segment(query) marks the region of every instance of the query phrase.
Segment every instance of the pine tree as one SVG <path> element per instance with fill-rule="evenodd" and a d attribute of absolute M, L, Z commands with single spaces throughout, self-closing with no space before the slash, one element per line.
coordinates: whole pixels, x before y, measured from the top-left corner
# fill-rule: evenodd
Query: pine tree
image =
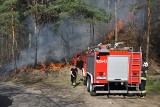
<path fill-rule="evenodd" d="M 18 16 L 19 17 L 16 4 L 17 4 L 17 0 L 4 0 L 0 2 L 0 23 L 1 27 L 0 29 L 1 35 L 7 35 L 5 36 L 10 35 L 6 38 L 8 38 L 8 42 L 10 43 L 9 39 L 12 38 L 12 59 L 14 68 L 16 68 L 16 54 L 15 56 L 16 52 L 15 54 L 17 48 L 16 31 L 17 28 L 19 24 Z"/>
<path fill-rule="evenodd" d="M 35 21 L 34 25 L 35 25 L 35 63 L 35 67 L 37 64 L 37 54 L 38 50 L 37 43 L 38 45 L 38 40 L 37 40 L 40 29 L 40 25 L 42 24 L 49 23 L 53 23 L 58 25 L 58 24 L 62 23 L 67 20 L 68 22 L 73 23 L 85 22 L 90 23 L 93 27 L 93 35 L 94 33 L 94 23 L 104 21 L 108 22 L 111 18 L 112 15 L 110 13 L 108 14 L 103 11 L 98 10 L 91 7 L 81 0 L 60 0 L 48 1 L 34 0 L 35 1 L 27 0 L 29 1 L 28 4 L 25 14 L 27 15 L 25 16 L 31 16 L 33 17 Z M 64 39 L 63 36 L 62 38 Z M 78 16 L 80 17 L 77 17 Z"/>

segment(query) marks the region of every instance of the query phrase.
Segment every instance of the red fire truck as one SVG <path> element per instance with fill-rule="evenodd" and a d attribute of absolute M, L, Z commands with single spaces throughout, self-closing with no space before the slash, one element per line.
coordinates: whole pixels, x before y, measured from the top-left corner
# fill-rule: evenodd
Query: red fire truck
<path fill-rule="evenodd" d="M 76 56 L 80 56 L 83 60 L 83 72 L 84 82 L 87 86 L 87 91 L 90 92 L 90 95 L 95 95 L 99 93 L 101 93 L 109 95 L 125 95 L 123 96 L 132 95 L 139 95 L 140 93 L 139 86 L 141 82 L 141 72 L 142 58 L 142 54 L 141 50 L 138 52 L 134 52 L 132 47 L 128 47 L 118 48 L 118 45 L 122 43 L 118 43 L 116 44 L 115 44 L 114 48 L 110 48 L 110 44 L 105 45 L 101 45 L 101 44 L 96 47 L 88 48 L 88 51 L 84 53 L 77 54 Z"/>

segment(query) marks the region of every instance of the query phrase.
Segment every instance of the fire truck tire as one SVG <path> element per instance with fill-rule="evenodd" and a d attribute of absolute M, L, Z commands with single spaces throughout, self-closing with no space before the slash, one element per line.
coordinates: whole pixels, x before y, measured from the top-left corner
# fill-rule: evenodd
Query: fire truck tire
<path fill-rule="evenodd" d="M 90 87 L 91 81 L 89 77 L 87 77 L 87 91 L 90 92 Z"/>
<path fill-rule="evenodd" d="M 92 96 L 96 96 L 97 95 L 96 92 L 90 92 L 91 97 Z"/>
<path fill-rule="evenodd" d="M 93 88 L 93 86 L 90 82 L 90 95 L 92 96 L 96 96 L 96 93 Z"/>

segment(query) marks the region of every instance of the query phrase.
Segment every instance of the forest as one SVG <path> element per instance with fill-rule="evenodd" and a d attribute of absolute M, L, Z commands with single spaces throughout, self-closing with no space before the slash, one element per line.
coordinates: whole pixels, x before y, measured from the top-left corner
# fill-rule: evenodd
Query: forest
<path fill-rule="evenodd" d="M 44 63 L 47 61 L 56 61 L 60 62 L 64 60 L 67 60 L 73 57 L 77 51 L 83 51 L 87 49 L 87 47 L 96 45 L 101 42 L 106 43 L 111 43 L 113 46 L 115 42 L 124 42 L 124 46 L 130 46 L 137 50 L 141 47 L 143 54 L 143 60 L 149 62 L 150 66 L 154 63 L 159 67 L 160 59 L 160 34 L 159 36 L 160 28 L 160 0 L 1 0 L 0 3 L 0 71 L 2 72 L 12 70 L 22 66 L 28 66 L 30 65 L 35 66 L 39 63 Z"/>

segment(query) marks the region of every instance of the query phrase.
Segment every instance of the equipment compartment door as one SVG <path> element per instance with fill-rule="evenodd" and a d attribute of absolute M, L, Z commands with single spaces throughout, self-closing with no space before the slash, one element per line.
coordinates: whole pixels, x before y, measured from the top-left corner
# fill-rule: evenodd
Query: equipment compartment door
<path fill-rule="evenodd" d="M 108 56 L 108 81 L 128 81 L 129 64 L 129 57 L 127 56 Z"/>

